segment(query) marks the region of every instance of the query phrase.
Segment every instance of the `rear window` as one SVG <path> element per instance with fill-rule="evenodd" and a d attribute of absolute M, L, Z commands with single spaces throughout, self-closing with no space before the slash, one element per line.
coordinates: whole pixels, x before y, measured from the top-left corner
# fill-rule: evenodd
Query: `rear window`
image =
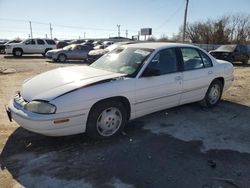
<path fill-rule="evenodd" d="M 46 40 L 47 44 L 52 45 L 56 45 L 55 41 L 53 40 Z"/>
<path fill-rule="evenodd" d="M 44 45 L 45 44 L 43 40 L 39 39 L 37 39 L 37 44 L 40 45 Z"/>

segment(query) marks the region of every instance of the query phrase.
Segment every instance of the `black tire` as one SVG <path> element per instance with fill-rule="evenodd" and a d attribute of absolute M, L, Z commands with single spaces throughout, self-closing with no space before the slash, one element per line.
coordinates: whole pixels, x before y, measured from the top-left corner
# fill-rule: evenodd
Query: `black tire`
<path fill-rule="evenodd" d="M 67 56 L 64 54 L 59 54 L 57 58 L 58 61 L 61 62 L 65 62 L 67 60 Z"/>
<path fill-rule="evenodd" d="M 114 136 L 118 134 L 124 127 L 127 121 L 127 111 L 122 102 L 114 100 L 108 100 L 95 104 L 97 105 L 94 105 L 89 114 L 87 123 L 86 132 L 89 137 L 96 139 L 106 139 Z M 115 109 L 120 111 L 116 114 L 118 118 L 121 117 L 121 121 L 116 119 L 111 115 L 110 116 L 106 115 L 106 118 L 101 116 L 105 111 L 107 115 L 108 113 L 110 109 Z M 104 131 L 101 127 L 105 127 L 103 128 L 107 131 L 111 131 L 113 130 L 108 130 L 106 129 L 110 129 L 115 128 L 114 132 L 110 133 L 110 135 L 103 135 L 105 134 L 100 132 Z M 98 123 L 99 120 L 100 124 L 103 117 L 106 120 L 103 122 L 104 126 L 99 126 Z M 121 122 L 117 125 L 116 125 L 115 121 L 117 120 L 117 122 Z"/>
<path fill-rule="evenodd" d="M 212 107 L 216 105 L 217 105 L 217 104 L 220 100 L 222 95 L 223 89 L 223 84 L 217 79 L 215 79 L 210 85 L 203 100 L 201 101 L 200 102 L 201 106 L 206 107 Z M 219 89 L 216 93 L 217 93 L 216 96 L 217 95 L 215 99 L 215 95 L 213 96 L 210 95 L 214 95 L 210 92 L 214 92 L 212 90 L 215 86 L 218 90 Z M 213 99 L 214 96 L 214 100 Z"/>
<path fill-rule="evenodd" d="M 23 54 L 23 50 L 18 48 L 19 49 L 14 49 L 13 52 L 13 56 L 17 57 L 21 57 Z"/>
<path fill-rule="evenodd" d="M 242 62 L 244 65 L 248 64 L 249 58 L 248 56 L 248 58 L 242 61 Z"/>
<path fill-rule="evenodd" d="M 0 52 L 0 54 L 5 54 L 5 49 L 1 49 Z"/>

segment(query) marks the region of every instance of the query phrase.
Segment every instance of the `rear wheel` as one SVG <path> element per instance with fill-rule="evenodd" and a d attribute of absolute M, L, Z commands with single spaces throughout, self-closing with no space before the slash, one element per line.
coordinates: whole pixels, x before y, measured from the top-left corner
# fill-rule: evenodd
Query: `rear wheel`
<path fill-rule="evenodd" d="M 66 55 L 64 54 L 59 54 L 57 60 L 60 62 L 65 62 L 67 59 Z"/>
<path fill-rule="evenodd" d="M 13 56 L 17 57 L 21 57 L 23 53 L 22 49 L 14 49 L 13 52 Z"/>
<path fill-rule="evenodd" d="M 86 133 L 87 131 L 88 136 L 97 139 L 102 139 L 109 138 L 117 134 L 122 130 L 126 123 L 127 119 L 127 114 L 126 110 L 124 106 L 121 102 L 108 100 L 100 103 L 94 106 L 89 115 L 87 124 L 87 128 Z"/>
<path fill-rule="evenodd" d="M 249 58 L 248 56 L 248 58 L 242 61 L 242 62 L 244 65 L 248 64 Z"/>
<path fill-rule="evenodd" d="M 220 100 L 222 95 L 223 87 L 222 83 L 221 82 L 221 81 L 217 80 L 217 79 L 213 81 L 210 85 L 208 89 L 204 99 L 200 102 L 202 106 L 208 107 L 212 107 L 216 105 Z"/>

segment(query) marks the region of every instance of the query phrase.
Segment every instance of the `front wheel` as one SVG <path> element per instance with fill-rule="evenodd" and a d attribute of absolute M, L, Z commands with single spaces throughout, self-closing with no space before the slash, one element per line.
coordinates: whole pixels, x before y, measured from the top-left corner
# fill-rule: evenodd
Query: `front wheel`
<path fill-rule="evenodd" d="M 223 86 L 221 82 L 222 81 L 220 81 L 216 79 L 216 80 L 213 81 L 210 85 L 208 89 L 204 99 L 200 102 L 201 105 L 207 107 L 212 107 L 216 105 L 220 100 L 222 95 L 223 87 Z"/>
<path fill-rule="evenodd" d="M 13 56 L 17 57 L 21 57 L 23 53 L 22 49 L 14 49 L 13 52 Z"/>
<path fill-rule="evenodd" d="M 57 60 L 60 62 L 65 62 L 67 58 L 65 54 L 59 54 Z"/>
<path fill-rule="evenodd" d="M 249 57 L 244 60 L 241 62 L 245 65 L 248 64 L 249 58 Z"/>
<path fill-rule="evenodd" d="M 89 137 L 96 139 L 104 139 L 109 138 L 117 134 L 122 130 L 125 125 L 127 121 L 127 114 L 126 110 L 124 106 L 121 102 L 108 100 L 100 103 L 94 106 L 89 115 L 86 132 Z"/>

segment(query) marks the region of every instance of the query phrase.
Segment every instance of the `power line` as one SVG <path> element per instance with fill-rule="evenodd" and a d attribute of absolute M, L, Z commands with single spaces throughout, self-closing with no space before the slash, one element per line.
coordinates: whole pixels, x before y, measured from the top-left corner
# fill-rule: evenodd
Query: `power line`
<path fill-rule="evenodd" d="M 178 6 L 177 8 L 168 18 L 163 21 L 165 22 L 163 22 L 157 27 L 156 27 L 155 31 L 156 29 L 156 31 L 162 27 L 173 18 L 174 15 L 180 11 L 183 5 L 184 4 L 180 4 L 179 8 Z"/>

